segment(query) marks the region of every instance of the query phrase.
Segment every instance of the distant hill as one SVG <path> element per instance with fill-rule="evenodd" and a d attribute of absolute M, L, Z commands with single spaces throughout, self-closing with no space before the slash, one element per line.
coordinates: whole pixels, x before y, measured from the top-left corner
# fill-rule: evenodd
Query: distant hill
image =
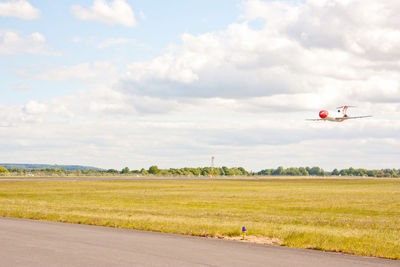
<path fill-rule="evenodd" d="M 0 166 L 9 169 L 13 169 L 13 168 L 17 169 L 26 170 L 30 170 L 39 169 L 37 170 L 44 169 L 61 169 L 71 171 L 82 170 L 80 171 L 89 170 L 94 170 L 99 171 L 97 170 L 103 170 L 100 168 L 88 166 L 74 165 L 60 165 L 40 164 L 24 164 L 4 163 L 0 163 Z"/>

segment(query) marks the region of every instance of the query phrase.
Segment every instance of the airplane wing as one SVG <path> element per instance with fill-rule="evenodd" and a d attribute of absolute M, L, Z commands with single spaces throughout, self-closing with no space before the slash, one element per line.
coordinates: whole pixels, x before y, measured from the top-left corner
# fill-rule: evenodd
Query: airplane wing
<path fill-rule="evenodd" d="M 357 119 L 362 118 L 373 117 L 370 115 L 366 115 L 368 116 L 364 116 L 350 117 L 345 118 L 347 119 Z"/>

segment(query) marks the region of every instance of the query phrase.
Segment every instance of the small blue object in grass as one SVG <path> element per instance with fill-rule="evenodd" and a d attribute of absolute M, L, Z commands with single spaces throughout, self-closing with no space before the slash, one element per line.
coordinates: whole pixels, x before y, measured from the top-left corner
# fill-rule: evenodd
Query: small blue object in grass
<path fill-rule="evenodd" d="M 245 232 L 246 231 L 246 227 L 244 225 L 242 228 L 242 232 Z"/>

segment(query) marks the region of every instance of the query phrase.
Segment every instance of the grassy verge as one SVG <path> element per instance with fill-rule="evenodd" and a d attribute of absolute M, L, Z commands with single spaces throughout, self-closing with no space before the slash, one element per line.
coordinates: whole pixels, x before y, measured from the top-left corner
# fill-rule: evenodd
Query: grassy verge
<path fill-rule="evenodd" d="M 290 246 L 343 252 L 362 255 L 400 259 L 400 179 L 343 179 L 335 180 L 276 179 L 256 181 L 84 181 L 43 181 L 0 182 L 0 216 L 16 217 L 119 227 L 202 236 L 239 236 L 241 228 L 245 224 L 249 235 L 273 237 L 283 240 L 283 245 Z"/>

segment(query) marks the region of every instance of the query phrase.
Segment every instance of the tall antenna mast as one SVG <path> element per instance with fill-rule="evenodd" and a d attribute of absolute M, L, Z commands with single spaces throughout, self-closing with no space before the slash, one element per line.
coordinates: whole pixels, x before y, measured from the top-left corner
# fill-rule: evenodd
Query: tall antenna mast
<path fill-rule="evenodd" d="M 213 177 L 214 175 L 214 156 L 212 156 L 211 159 L 211 172 L 210 177 Z"/>

